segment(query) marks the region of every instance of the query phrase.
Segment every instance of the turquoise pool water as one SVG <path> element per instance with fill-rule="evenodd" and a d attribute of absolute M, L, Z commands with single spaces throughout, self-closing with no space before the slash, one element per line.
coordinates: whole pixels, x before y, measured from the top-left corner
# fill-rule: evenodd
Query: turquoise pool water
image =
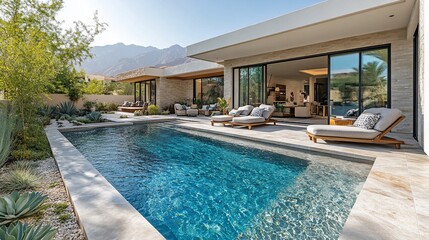
<path fill-rule="evenodd" d="M 275 153 L 276 148 L 262 146 L 270 151 L 257 150 L 258 145 L 238 140 L 222 139 L 223 141 L 178 131 L 174 127 L 156 124 L 148 124 L 127 127 L 103 128 L 80 132 L 63 133 L 109 182 L 153 225 L 168 239 L 337 239 L 360 188 L 370 169 L 370 165 L 351 162 L 304 154 L 301 158 L 284 155 L 285 150 L 279 149 L 282 154 Z"/>

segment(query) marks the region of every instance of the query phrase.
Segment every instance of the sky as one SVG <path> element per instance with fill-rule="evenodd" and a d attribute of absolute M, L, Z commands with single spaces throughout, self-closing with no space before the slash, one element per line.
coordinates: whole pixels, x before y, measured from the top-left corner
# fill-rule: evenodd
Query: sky
<path fill-rule="evenodd" d="M 108 24 L 107 29 L 101 34 L 96 37 L 93 46 L 100 46 L 114 44 L 119 42 L 144 46 L 153 46 L 159 48 L 166 48 L 177 43 L 183 47 L 264 21 L 322 2 L 324 0 L 272 0 L 268 1 L 256 0 L 64 0 L 64 7 L 57 17 L 65 22 L 65 26 L 71 26 L 74 21 L 79 20 L 91 25 L 93 16 L 96 10 L 100 20 Z"/>

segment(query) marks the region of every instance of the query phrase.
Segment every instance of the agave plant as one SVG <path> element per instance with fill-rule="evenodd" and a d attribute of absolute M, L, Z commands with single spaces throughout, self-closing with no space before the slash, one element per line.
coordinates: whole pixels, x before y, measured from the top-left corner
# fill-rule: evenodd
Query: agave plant
<path fill-rule="evenodd" d="M 88 114 L 87 113 L 86 118 L 92 122 L 101 122 L 103 119 L 102 114 L 99 112 L 92 112 Z"/>
<path fill-rule="evenodd" d="M 46 116 L 52 118 L 54 118 L 56 114 L 56 109 L 57 111 L 56 107 L 53 107 L 45 104 L 38 108 L 38 114 L 42 116 Z"/>
<path fill-rule="evenodd" d="M 58 105 L 58 109 L 57 109 L 59 114 L 61 115 L 65 115 L 66 114 L 70 116 L 76 115 L 78 112 L 78 111 L 73 102 L 69 101 L 67 102 L 63 102 Z"/>
<path fill-rule="evenodd" d="M 15 120 L 14 116 L 12 112 L 12 107 L 9 105 L 0 105 L 0 167 L 5 163 L 8 158 L 10 151 L 12 143 L 12 136 L 14 131 L 15 125 Z"/>
<path fill-rule="evenodd" d="M 30 216 L 36 213 L 41 210 L 43 206 L 42 206 L 45 201 L 47 197 L 41 194 L 42 193 L 35 192 L 20 194 L 17 192 L 13 192 L 13 193 L 0 198 L 0 226 L 3 225 L 8 224 L 22 218 Z M 0 238 L 1 239 L 5 238 Z"/>
<path fill-rule="evenodd" d="M 30 226 L 26 223 L 22 224 L 20 221 L 15 224 L 10 224 L 8 227 L 4 226 L 0 227 L 0 239 L 13 240 L 49 240 L 54 239 L 56 234 L 56 230 L 49 225 L 42 226 L 40 223 L 37 227 Z"/>

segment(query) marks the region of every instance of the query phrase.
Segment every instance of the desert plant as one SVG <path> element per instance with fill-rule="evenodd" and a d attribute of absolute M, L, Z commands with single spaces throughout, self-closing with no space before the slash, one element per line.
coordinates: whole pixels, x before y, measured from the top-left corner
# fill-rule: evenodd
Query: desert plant
<path fill-rule="evenodd" d="M 148 111 L 149 115 L 154 115 L 159 114 L 159 107 L 155 105 L 149 105 L 148 107 Z"/>
<path fill-rule="evenodd" d="M 38 178 L 34 175 L 34 170 L 32 169 L 18 169 L 10 171 L 2 176 L 1 180 L 2 184 L 0 185 L 0 189 L 5 192 L 19 191 L 26 190 L 32 190 L 36 188 L 39 184 L 38 182 Z"/>
<path fill-rule="evenodd" d="M 134 112 L 134 116 L 143 116 L 143 111 L 141 110 L 137 110 Z"/>
<path fill-rule="evenodd" d="M 103 103 L 99 102 L 101 103 L 96 103 L 95 107 L 96 109 L 96 111 L 107 111 L 107 104 Z"/>
<path fill-rule="evenodd" d="M 61 214 L 58 218 L 60 222 L 60 223 L 64 223 L 72 217 L 67 213 L 64 214 Z"/>
<path fill-rule="evenodd" d="M 49 225 L 42 226 L 40 223 L 37 227 L 30 226 L 26 223 L 17 222 L 16 224 L 11 224 L 8 226 L 4 226 L 0 227 L 0 239 L 13 240 L 49 240 L 54 239 L 57 231 Z"/>
<path fill-rule="evenodd" d="M 9 105 L 5 106 L 0 106 L 0 168 L 7 161 L 10 151 L 12 144 L 13 134 L 15 126 L 15 120 L 14 116 L 12 112 L 12 107 Z"/>
<path fill-rule="evenodd" d="M 229 104 L 228 101 L 224 98 L 220 98 L 219 96 L 217 103 L 218 106 L 221 111 L 221 113 L 225 113 L 225 110 L 226 112 L 229 106 Z"/>
<path fill-rule="evenodd" d="M 103 118 L 101 113 L 99 112 L 93 112 L 89 113 L 87 116 L 86 114 L 86 118 L 92 122 L 99 122 L 103 121 Z"/>
<path fill-rule="evenodd" d="M 41 116 L 46 117 L 55 118 L 57 109 L 58 108 L 54 107 L 44 104 L 38 108 L 38 114 Z"/>
<path fill-rule="evenodd" d="M 88 110 L 90 110 L 95 107 L 97 103 L 94 101 L 86 101 L 83 103 L 83 107 Z"/>
<path fill-rule="evenodd" d="M 0 225 L 3 225 L 11 223 L 19 219 L 23 218 L 28 217 L 38 212 L 43 209 L 43 204 L 47 197 L 37 192 L 33 192 L 29 193 L 29 192 L 21 194 L 17 192 L 14 192 L 11 194 L 0 197 Z"/>
<path fill-rule="evenodd" d="M 51 150 L 47 139 L 46 134 L 41 124 L 30 124 L 23 129 L 15 130 L 14 138 L 15 142 L 14 147 L 10 154 L 14 160 L 38 160 L 46 158 L 51 156 Z"/>
<path fill-rule="evenodd" d="M 117 111 L 118 109 L 118 105 L 115 103 L 109 103 L 107 106 L 107 111 Z"/>
<path fill-rule="evenodd" d="M 54 206 L 54 210 L 52 211 L 56 214 L 61 214 L 67 209 L 68 205 L 68 204 L 64 202 L 59 202 L 61 203 L 56 203 Z"/>
<path fill-rule="evenodd" d="M 67 102 L 63 102 L 58 105 L 58 112 L 60 115 L 64 115 L 66 114 L 70 116 L 76 115 L 78 112 L 78 111 L 73 102 L 69 101 Z"/>
<path fill-rule="evenodd" d="M 12 163 L 9 167 L 10 172 L 11 171 L 20 170 L 26 170 L 30 171 L 34 173 L 35 168 L 37 167 L 37 163 L 33 161 L 27 161 L 23 160 L 25 161 L 16 161 Z"/>

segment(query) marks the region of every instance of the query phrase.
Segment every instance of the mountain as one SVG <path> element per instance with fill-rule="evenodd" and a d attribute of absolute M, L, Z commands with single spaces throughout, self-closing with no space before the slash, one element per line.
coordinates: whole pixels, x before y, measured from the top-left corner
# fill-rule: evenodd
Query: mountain
<path fill-rule="evenodd" d="M 106 76 L 113 76 L 131 70 L 147 66 L 172 66 L 188 62 L 193 60 L 186 57 L 186 49 L 178 45 L 174 45 L 168 48 L 160 49 L 150 46 L 147 47 L 135 45 L 126 45 L 122 43 L 118 43 L 113 45 L 99 46 L 94 47 L 90 50 L 94 58 L 85 60 L 80 67 L 88 74 L 98 74 Z"/>

